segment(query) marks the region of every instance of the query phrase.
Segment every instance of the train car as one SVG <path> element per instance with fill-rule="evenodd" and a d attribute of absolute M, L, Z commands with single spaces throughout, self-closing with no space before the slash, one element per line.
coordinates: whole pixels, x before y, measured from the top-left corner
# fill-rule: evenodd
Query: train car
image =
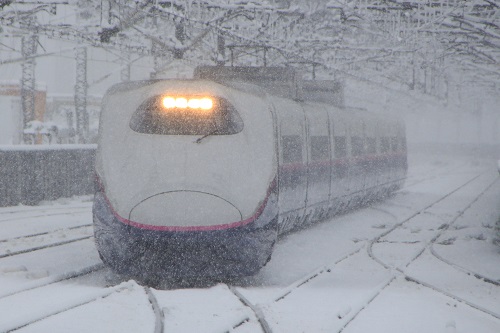
<path fill-rule="evenodd" d="M 197 70 L 195 80 L 153 80 L 119 84 L 110 89 L 103 100 L 96 160 L 96 191 L 93 208 L 93 215 L 97 248 L 104 263 L 116 271 L 146 282 L 163 278 L 226 277 L 252 275 L 265 265 L 271 256 L 273 247 L 279 235 L 387 195 L 400 187 L 406 175 L 406 144 L 403 124 L 396 120 L 383 118 L 362 110 L 341 108 L 325 103 L 319 98 L 309 101 L 299 95 L 315 89 L 309 84 L 302 85 L 289 70 L 277 68 L 231 68 L 209 67 Z"/>

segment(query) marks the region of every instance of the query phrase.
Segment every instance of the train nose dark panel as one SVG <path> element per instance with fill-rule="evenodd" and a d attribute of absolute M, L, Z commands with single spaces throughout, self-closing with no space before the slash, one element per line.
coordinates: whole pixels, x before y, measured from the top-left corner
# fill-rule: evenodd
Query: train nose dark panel
<path fill-rule="evenodd" d="M 242 220 L 241 212 L 233 205 L 220 197 L 208 193 L 192 191 L 172 191 L 158 194 L 148 198 L 141 202 L 132 209 L 130 213 L 130 220 L 144 224 L 162 227 L 204 227 L 231 223 Z"/>

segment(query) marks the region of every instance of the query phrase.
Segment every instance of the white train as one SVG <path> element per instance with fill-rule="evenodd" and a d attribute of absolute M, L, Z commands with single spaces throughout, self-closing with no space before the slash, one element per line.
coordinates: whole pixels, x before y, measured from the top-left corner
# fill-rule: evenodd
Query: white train
<path fill-rule="evenodd" d="M 277 68 L 228 68 L 206 67 L 198 69 L 194 80 L 155 80 L 118 84 L 108 91 L 103 102 L 96 160 L 96 192 L 93 210 L 96 244 L 103 261 L 117 271 L 146 281 L 163 277 L 238 276 L 254 274 L 269 260 L 278 235 L 353 207 L 385 196 L 399 188 L 405 179 L 407 167 L 405 132 L 403 124 L 395 119 L 386 119 L 364 111 L 336 107 L 320 101 L 338 102 L 336 84 L 303 82 L 296 81 L 294 72 Z M 260 85 L 248 83 L 260 79 Z"/>

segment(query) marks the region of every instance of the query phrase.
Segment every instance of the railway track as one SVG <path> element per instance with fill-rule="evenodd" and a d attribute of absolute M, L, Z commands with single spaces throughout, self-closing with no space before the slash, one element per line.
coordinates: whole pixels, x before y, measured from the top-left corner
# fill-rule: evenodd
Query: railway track
<path fill-rule="evenodd" d="M 491 284 L 495 286 L 500 286 L 500 280 L 492 277 L 487 276 L 481 273 L 476 272 L 468 268 L 464 267 L 461 265 L 446 259 L 435 251 L 434 246 L 435 243 L 432 243 L 430 247 L 430 253 L 439 260 L 445 263 L 459 271 L 461 271 L 469 276 L 472 276 L 479 280 L 481 280 L 487 283 Z"/>
<path fill-rule="evenodd" d="M 5 291 L 0 292 L 0 301 L 5 298 L 28 291 L 38 288 L 44 287 L 53 284 L 70 280 L 81 277 L 98 272 L 104 270 L 104 265 L 101 263 L 97 263 L 97 264 L 81 268 L 73 271 L 69 271 L 61 274 L 54 275 L 39 279 L 34 280 L 28 283 L 23 284 L 20 288 L 12 288 L 11 290 Z"/>
<path fill-rule="evenodd" d="M 2 229 L 2 235 L 0 238 L 0 259 L 15 256 L 21 254 L 63 245 L 91 238 L 93 233 L 92 230 L 92 225 L 89 221 L 90 216 L 90 205 L 84 207 L 78 206 L 73 208 L 59 207 L 55 210 L 63 210 L 58 212 L 53 212 L 49 207 L 37 208 L 30 207 L 25 211 L 10 210 L 0 209 L 0 225 Z"/>
<path fill-rule="evenodd" d="M 9 304 L 21 304 L 31 301 L 30 311 L 21 311 L 8 318 L 5 319 L 0 322 L 0 332 L 14 332 L 49 319 L 55 316 L 60 316 L 68 312 L 95 302 L 101 301 L 115 294 L 138 287 L 134 282 L 126 282 L 113 287 L 103 288 L 90 288 L 75 295 L 71 293 L 60 293 L 58 297 L 58 303 L 49 304 L 42 299 L 51 297 L 47 293 L 60 291 L 69 288 L 60 281 L 58 285 L 54 285 L 37 290 L 26 291 L 10 297 Z M 0 309 L 5 310 L 5 301 L 0 303 Z"/>
<path fill-rule="evenodd" d="M 0 259 L 5 258 L 49 248 L 60 246 L 93 238 L 91 225 L 84 225 L 75 227 L 62 229 L 51 232 L 46 232 L 32 235 L 16 237 L 11 239 L 0 241 Z M 80 229 L 85 228 L 91 234 L 82 236 Z M 25 244 L 19 241 L 30 239 L 30 244 Z M 59 238 L 54 236 L 59 234 Z M 62 231 L 64 235 L 60 235 Z M 32 243 L 39 243 L 35 245 Z M 11 244 L 15 242 L 17 244 Z"/>
<path fill-rule="evenodd" d="M 319 268 L 300 278 L 281 290 L 280 292 L 274 295 L 271 303 L 277 303 L 283 300 L 296 291 L 310 283 L 315 279 L 325 274 L 330 273 L 335 266 L 342 262 L 359 253 L 365 246 L 359 246 L 354 250 L 331 263 Z M 265 314 L 262 306 L 258 304 L 253 304 L 243 293 L 243 291 L 236 287 L 228 285 L 229 290 L 246 306 L 251 309 L 258 321 L 261 329 L 263 333 L 272 333 L 273 331 L 265 316 Z M 251 318 L 244 318 L 239 325 L 244 325 L 250 322 Z M 265 305 L 269 307 L 269 304 Z"/>
<path fill-rule="evenodd" d="M 461 164 L 450 166 L 452 167 L 446 166 L 435 167 L 429 170 L 428 168 L 425 172 L 425 175 L 416 175 L 407 177 L 405 183 L 403 190 L 408 189 L 429 180 L 436 179 L 441 176 L 445 175 L 465 167 L 468 163 L 459 163 Z"/>
<path fill-rule="evenodd" d="M 154 333 L 163 333 L 164 331 L 164 322 L 165 318 L 163 310 L 160 306 L 156 297 L 149 287 L 143 287 L 146 292 L 147 295 L 153 311 L 155 315 L 155 320 Z"/>
<path fill-rule="evenodd" d="M 368 256 L 381 265 L 386 269 L 394 272 L 392 279 L 385 284 L 378 290 L 375 297 L 370 298 L 367 304 L 368 305 L 390 285 L 398 276 L 402 276 L 408 281 L 413 282 L 433 290 L 444 295 L 495 318 L 500 319 L 500 312 L 493 311 L 457 295 L 449 292 L 439 287 L 413 276 L 407 272 L 407 268 L 411 265 L 427 251 L 446 264 L 452 266 L 458 272 L 464 272 L 468 275 L 473 276 L 488 283 L 492 283 L 498 287 L 499 283 L 478 273 L 465 269 L 444 259 L 436 254 L 433 250 L 433 246 L 440 237 L 498 181 L 497 177 L 491 182 L 461 210 L 448 222 L 441 225 L 437 230 L 432 238 L 424 243 L 418 251 L 405 262 L 401 265 L 397 266 L 392 265 L 379 258 L 373 251 L 374 245 L 378 243 L 385 237 L 397 230 L 408 223 L 412 222 L 418 215 L 425 213 L 439 203 L 468 185 L 482 175 L 473 178 L 421 210 L 415 213 L 408 218 L 398 223 L 371 241 L 368 246 Z M 357 317 L 364 308 L 353 315 L 351 319 L 339 332 L 343 331 L 345 327 Z"/>
<path fill-rule="evenodd" d="M 0 290 L 0 301 L 4 298 L 23 292 L 88 275 L 103 269 L 103 265 L 95 252 L 91 226 L 83 225 L 34 234 L 13 237 L 9 239 L 5 239 L 0 242 L 0 282 L 3 286 Z M 81 258 L 75 261 L 75 258 L 67 255 L 76 252 Z M 13 281 L 12 277 L 17 277 Z"/>
<path fill-rule="evenodd" d="M 4 209 L 0 208 L 0 223 L 35 218 L 60 216 L 69 215 L 74 215 L 75 213 L 86 212 L 90 211 L 91 205 L 89 204 L 73 207 L 58 207 L 44 206 L 22 207 L 15 209 Z M 59 210 L 63 212 L 53 212 Z"/>
<path fill-rule="evenodd" d="M 452 298 L 486 314 L 498 318 L 499 314 L 452 294 L 406 274 L 404 268 L 395 267 L 385 262 L 374 254 L 373 246 L 381 241 L 381 239 L 387 236 L 393 232 L 402 228 L 420 215 L 426 213 L 432 208 L 477 180 L 482 175 L 478 175 L 473 177 L 426 206 L 414 212 L 408 217 L 397 223 L 368 242 L 367 251 L 367 255 L 390 273 L 375 290 L 372 290 L 357 309 L 350 308 L 342 313 L 337 314 L 338 318 L 343 321 L 342 325 L 330 331 L 342 332 L 347 328 L 349 324 L 355 320 L 361 312 L 367 308 L 388 286 L 398 278 L 403 277 L 408 281 L 419 284 L 447 296 Z M 262 331 L 267 333 L 273 331 L 268 323 L 267 325 L 266 313 L 266 309 L 272 308 L 275 304 L 281 301 L 300 288 L 308 284 L 320 275 L 335 270 L 336 265 L 350 258 L 360 251 L 360 248 L 340 260 L 330 267 L 326 267 L 310 273 L 304 278 L 297 281 L 292 284 L 280 295 L 272 301 L 265 304 L 255 304 L 250 301 L 251 297 L 247 297 L 245 289 L 230 288 L 235 291 L 235 293 L 248 307 L 252 309 L 261 323 Z M 433 244 L 438 240 L 440 236 L 497 181 L 494 180 L 480 193 L 461 211 L 455 216 L 451 222 L 437 229 L 436 234 L 414 255 L 402 267 L 407 267 L 419 258 L 426 249 L 431 249 Z M 392 219 L 397 219 L 397 216 L 388 212 Z M 486 278 L 478 275 L 482 280 Z"/>
<path fill-rule="evenodd" d="M 259 323 L 261 329 L 263 333 L 272 333 L 271 328 L 264 315 L 260 307 L 251 303 L 248 299 L 235 288 L 229 285 L 229 289 L 244 305 L 252 310 Z M 240 322 L 233 326 L 233 329 L 236 329 L 250 322 L 251 318 L 249 317 L 245 317 Z"/>

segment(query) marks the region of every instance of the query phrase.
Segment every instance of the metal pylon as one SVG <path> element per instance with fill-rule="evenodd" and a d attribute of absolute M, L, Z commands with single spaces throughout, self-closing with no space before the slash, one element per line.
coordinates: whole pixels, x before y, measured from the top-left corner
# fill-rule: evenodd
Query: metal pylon
<path fill-rule="evenodd" d="M 120 78 L 122 82 L 125 82 L 130 81 L 131 71 L 130 55 L 128 53 L 124 55 L 125 61 L 124 59 L 123 65 L 120 72 Z"/>
<path fill-rule="evenodd" d="M 152 79 L 156 79 L 161 69 L 163 64 L 162 59 L 162 55 L 161 57 L 159 50 L 160 52 L 161 47 L 159 44 L 153 41 L 152 43 L 152 47 L 151 47 L 153 55 L 153 63 L 154 71 L 150 74 L 150 78 Z"/>
<path fill-rule="evenodd" d="M 36 52 L 36 48 L 38 42 L 36 34 L 32 33 L 22 37 L 22 56 L 25 58 L 22 64 L 21 93 L 21 103 L 23 115 L 23 128 L 26 128 L 29 122 L 35 119 L 35 66 L 36 64 L 34 56 Z M 23 138 L 23 141 L 28 141 L 27 138 Z"/>
<path fill-rule="evenodd" d="M 89 118 L 86 107 L 87 105 L 87 51 L 86 47 L 76 48 L 76 71 L 75 98 L 76 127 L 76 132 L 78 143 L 85 143 L 88 141 L 89 125 Z"/>

